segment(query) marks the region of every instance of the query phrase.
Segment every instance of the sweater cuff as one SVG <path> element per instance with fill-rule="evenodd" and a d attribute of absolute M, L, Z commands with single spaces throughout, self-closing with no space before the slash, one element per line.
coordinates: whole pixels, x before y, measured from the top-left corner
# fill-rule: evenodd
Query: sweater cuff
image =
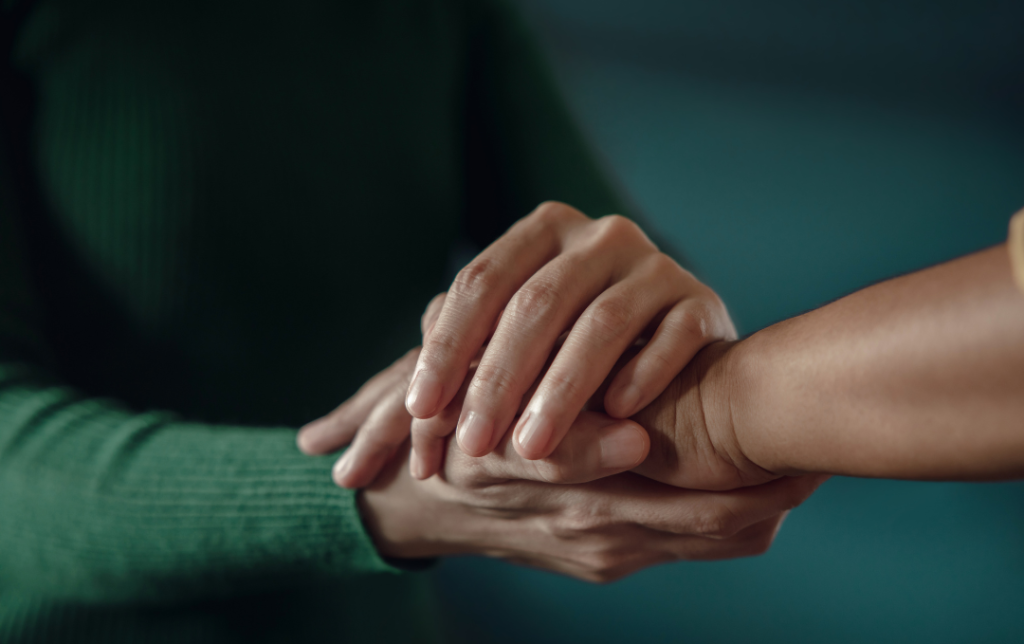
<path fill-rule="evenodd" d="M 278 463 L 280 478 L 269 486 L 278 488 L 288 498 L 298 521 L 306 525 L 299 532 L 308 540 L 305 544 L 299 543 L 302 537 L 298 537 L 295 547 L 308 550 L 314 560 L 320 559 L 321 571 L 330 577 L 385 573 L 396 574 L 424 568 L 416 564 L 410 565 L 381 556 L 364 524 L 359 508 L 358 490 L 349 490 L 338 487 L 332 482 L 331 469 L 338 455 L 312 457 L 301 454 L 295 447 L 294 451 L 280 460 L 290 462 L 291 467 Z"/>
<path fill-rule="evenodd" d="M 377 549 L 364 523 L 359 509 L 358 498 L 359 490 L 351 490 L 336 488 L 341 497 L 341 514 L 348 519 L 352 527 L 350 550 L 347 556 L 356 561 L 362 562 L 362 571 L 368 573 L 385 573 L 400 574 L 407 571 L 412 572 L 427 569 L 433 560 L 409 560 L 409 561 L 383 557 Z M 423 566 L 416 562 L 424 562 Z"/>

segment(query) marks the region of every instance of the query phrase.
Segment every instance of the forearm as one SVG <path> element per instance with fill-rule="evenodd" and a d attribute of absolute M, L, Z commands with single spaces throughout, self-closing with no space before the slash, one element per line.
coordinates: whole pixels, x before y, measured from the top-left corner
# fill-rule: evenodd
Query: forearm
<path fill-rule="evenodd" d="M 337 489 L 329 480 L 329 459 L 311 459 L 294 449 L 294 433 L 286 428 L 215 426 L 186 422 L 164 413 L 134 413 L 110 401 L 83 398 L 69 388 L 50 383 L 30 367 L 0 362 L 0 564 L 6 585 L 41 596 L 90 601 L 194 599 L 221 595 L 245 588 L 389 569 L 379 558 L 361 526 L 352 492 Z"/>
<path fill-rule="evenodd" d="M 872 286 L 805 315 L 772 326 L 733 347 L 729 370 L 732 418 L 736 439 L 747 458 L 775 473 L 819 472 L 859 476 L 924 479 L 994 479 L 1024 476 L 1024 296 L 1013 281 L 1005 244 L 963 258 Z"/>

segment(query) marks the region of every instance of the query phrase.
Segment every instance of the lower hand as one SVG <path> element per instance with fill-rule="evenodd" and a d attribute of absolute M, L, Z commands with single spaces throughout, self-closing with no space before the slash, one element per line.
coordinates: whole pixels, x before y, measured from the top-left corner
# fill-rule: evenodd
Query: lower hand
<path fill-rule="evenodd" d="M 546 460 L 528 461 L 516 454 L 507 435 L 490 455 L 470 458 L 450 442 L 441 475 L 422 481 L 410 476 L 407 465 L 408 453 L 390 463 L 383 476 L 361 494 L 360 503 L 365 523 L 382 555 L 399 558 L 470 554 L 494 557 L 595 582 L 609 582 L 658 563 L 680 560 L 713 560 L 757 555 L 767 551 L 788 511 L 805 501 L 826 477 L 786 478 L 729 492 L 704 492 L 675 488 L 629 472 L 613 474 L 624 467 L 609 467 L 601 463 L 600 437 L 611 437 L 623 447 L 631 441 L 642 440 L 628 421 L 614 421 L 601 414 L 584 412 L 564 441 Z"/>

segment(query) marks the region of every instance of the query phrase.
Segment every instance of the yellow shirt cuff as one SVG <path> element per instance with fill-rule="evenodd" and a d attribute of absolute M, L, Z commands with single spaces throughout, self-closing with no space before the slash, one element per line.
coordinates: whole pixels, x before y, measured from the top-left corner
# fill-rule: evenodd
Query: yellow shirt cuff
<path fill-rule="evenodd" d="M 1018 287 L 1024 292 L 1024 210 L 1020 210 L 1010 221 L 1008 241 L 1008 250 L 1010 258 L 1012 271 Z"/>

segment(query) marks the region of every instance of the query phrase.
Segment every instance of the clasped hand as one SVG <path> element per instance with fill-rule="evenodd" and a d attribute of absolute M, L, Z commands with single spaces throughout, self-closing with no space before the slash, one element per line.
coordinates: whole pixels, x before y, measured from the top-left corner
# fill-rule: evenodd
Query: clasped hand
<path fill-rule="evenodd" d="M 327 453 L 354 441 L 333 472 L 337 484 L 356 488 L 375 482 L 361 497 L 364 516 L 383 554 L 408 557 L 466 553 L 489 554 L 597 581 L 617 578 L 645 566 L 667 560 L 728 558 L 764 552 L 787 511 L 805 500 L 823 477 L 782 478 L 747 461 L 729 431 L 728 368 L 733 326 L 718 297 L 650 243 L 636 225 L 620 217 L 591 220 L 563 204 L 543 204 L 463 269 L 449 293 L 433 300 L 422 318 L 423 344 L 370 381 L 331 414 L 303 428 L 298 445 L 308 453 Z M 445 439 L 458 426 L 457 443 Z"/>

